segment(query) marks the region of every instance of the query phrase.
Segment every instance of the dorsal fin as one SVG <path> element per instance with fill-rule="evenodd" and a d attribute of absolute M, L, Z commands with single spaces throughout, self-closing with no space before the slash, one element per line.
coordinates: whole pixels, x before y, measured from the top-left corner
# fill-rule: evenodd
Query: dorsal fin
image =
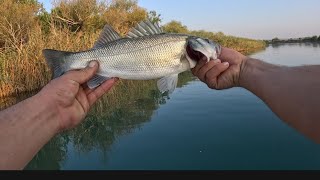
<path fill-rule="evenodd" d="M 159 34 L 163 33 L 163 31 L 159 26 L 157 23 L 152 23 L 148 18 L 148 20 L 140 22 L 137 26 L 130 31 L 127 35 L 128 38 L 133 38 L 145 36 L 157 34 Z"/>
<path fill-rule="evenodd" d="M 93 49 L 102 47 L 108 43 L 116 40 L 121 38 L 119 34 L 109 25 L 105 25 L 98 39 L 95 43 L 93 47 Z"/>

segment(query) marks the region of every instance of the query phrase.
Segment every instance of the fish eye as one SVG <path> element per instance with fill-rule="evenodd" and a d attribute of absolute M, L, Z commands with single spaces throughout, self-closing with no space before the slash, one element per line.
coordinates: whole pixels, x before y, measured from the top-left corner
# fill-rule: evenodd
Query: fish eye
<path fill-rule="evenodd" d="M 210 40 L 208 39 L 203 39 L 207 42 L 210 43 Z"/>

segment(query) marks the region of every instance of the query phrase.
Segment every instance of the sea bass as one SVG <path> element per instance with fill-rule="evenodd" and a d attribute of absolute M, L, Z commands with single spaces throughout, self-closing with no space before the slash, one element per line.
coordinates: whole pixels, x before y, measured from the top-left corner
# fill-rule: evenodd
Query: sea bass
<path fill-rule="evenodd" d="M 44 49 L 43 52 L 47 63 L 53 73 L 53 79 L 58 77 L 68 71 L 72 70 L 85 68 L 91 60 L 97 60 L 99 63 L 99 69 L 97 73 L 91 80 L 87 82 L 88 87 L 92 89 L 97 87 L 105 81 L 116 76 L 121 79 L 142 80 L 158 79 L 157 86 L 162 93 L 167 91 L 171 94 L 177 86 L 178 74 L 191 69 L 195 66 L 198 60 L 206 57 L 207 61 L 217 59 L 221 51 L 221 46 L 217 43 L 210 40 L 185 34 L 165 33 L 158 25 L 147 20 L 140 23 L 128 33 L 126 37 L 122 38 L 110 25 L 105 25 L 98 39 L 95 43 L 92 49 L 79 52 L 68 52 L 49 49 Z"/>

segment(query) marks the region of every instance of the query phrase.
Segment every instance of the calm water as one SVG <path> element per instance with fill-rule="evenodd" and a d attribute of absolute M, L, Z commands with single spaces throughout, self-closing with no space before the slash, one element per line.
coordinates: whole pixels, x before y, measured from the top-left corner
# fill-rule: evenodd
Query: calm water
<path fill-rule="evenodd" d="M 98 169 L 121 170 L 219 170 L 266 169 L 320 169 L 320 146 L 314 143 L 281 121 L 262 101 L 246 90 L 238 88 L 222 91 L 209 90 L 205 85 L 187 73 L 183 75 L 187 81 L 181 84 L 179 88 L 170 96 L 161 96 L 154 90 L 149 90 L 148 95 L 142 98 L 138 97 L 106 114 L 91 114 L 81 127 L 57 137 L 45 146 L 27 167 L 27 169 Z M 273 63 L 293 66 L 305 64 L 320 64 L 320 44 L 285 44 L 287 45 L 270 46 L 265 51 L 257 53 L 251 56 Z"/>

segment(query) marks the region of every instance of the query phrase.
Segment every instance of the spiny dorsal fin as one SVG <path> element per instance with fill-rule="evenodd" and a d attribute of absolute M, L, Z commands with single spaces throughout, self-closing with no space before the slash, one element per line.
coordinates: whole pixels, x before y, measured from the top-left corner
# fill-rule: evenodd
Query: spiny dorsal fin
<path fill-rule="evenodd" d="M 159 34 L 163 33 L 163 31 L 159 26 L 157 23 L 152 23 L 148 18 L 148 20 L 140 22 L 137 26 L 130 31 L 127 35 L 128 38 L 135 38 L 145 36 L 157 34 Z"/>
<path fill-rule="evenodd" d="M 104 46 L 110 42 L 114 41 L 121 38 L 119 34 L 109 25 L 105 25 L 98 39 L 95 43 L 93 47 L 93 49 L 99 48 Z"/>

